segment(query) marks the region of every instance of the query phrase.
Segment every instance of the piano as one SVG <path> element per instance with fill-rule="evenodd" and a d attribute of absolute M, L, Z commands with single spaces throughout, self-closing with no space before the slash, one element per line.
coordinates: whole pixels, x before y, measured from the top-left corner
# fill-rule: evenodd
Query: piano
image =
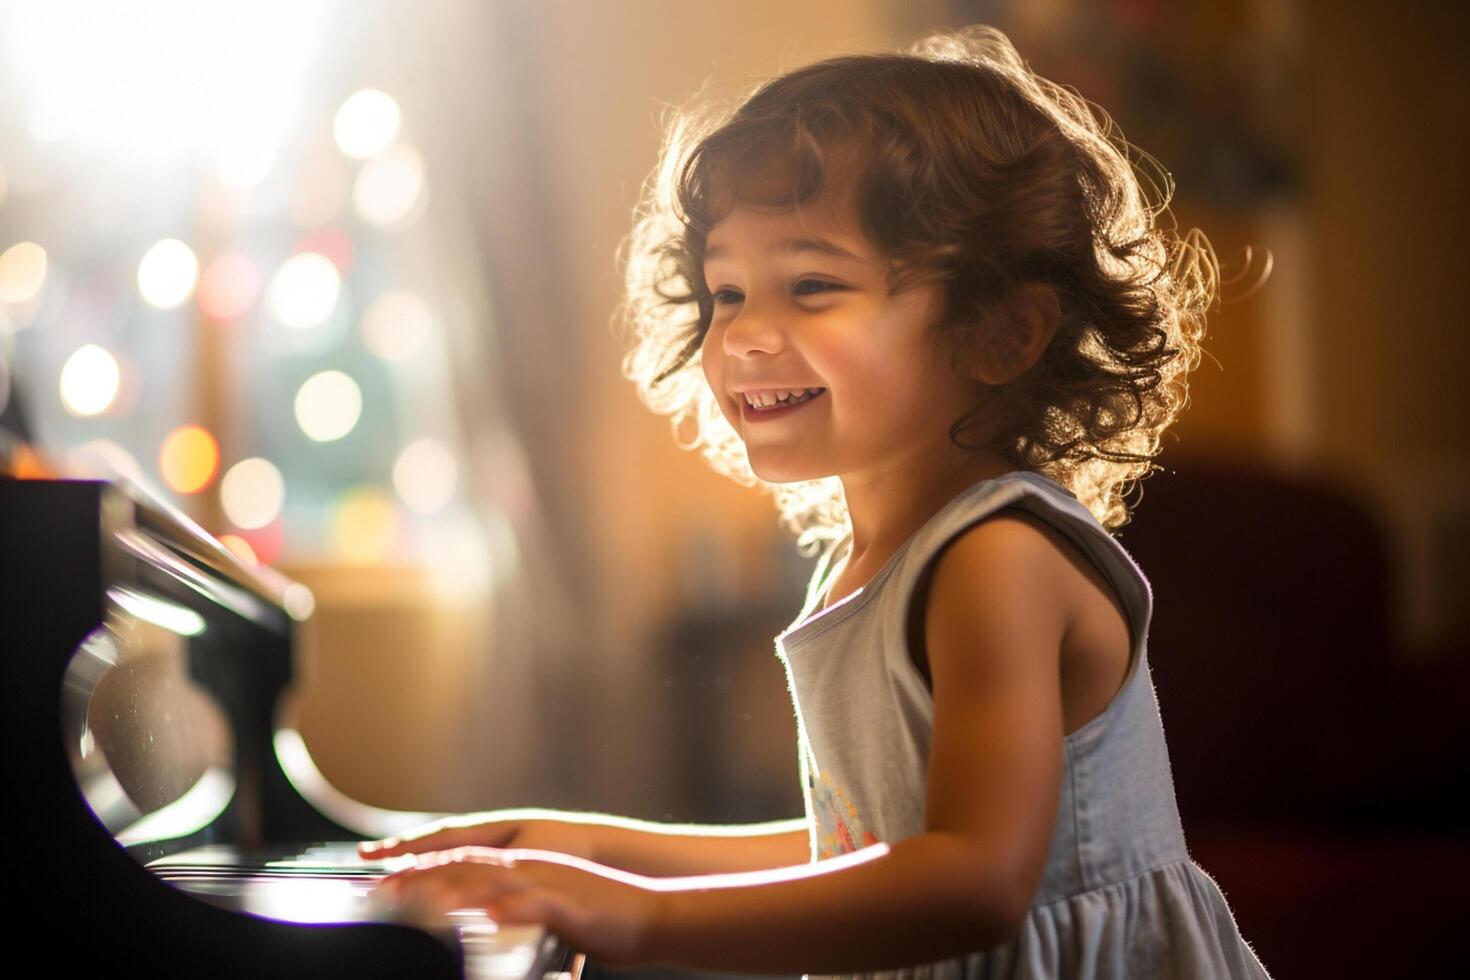
<path fill-rule="evenodd" d="M 154 976 L 495 978 L 579 980 L 583 958 L 541 927 L 500 926 L 477 912 L 416 921 L 374 898 L 371 886 L 391 868 L 356 857 L 355 842 L 399 832 L 432 816 L 377 809 L 349 799 L 327 784 L 280 709 L 293 675 L 293 635 L 312 614 L 311 592 L 266 567 L 249 567 L 175 509 L 127 482 L 0 478 L 0 592 L 4 598 L 0 643 L 3 697 L 6 883 L 18 938 L 58 975 L 81 975 L 134 967 Z"/>

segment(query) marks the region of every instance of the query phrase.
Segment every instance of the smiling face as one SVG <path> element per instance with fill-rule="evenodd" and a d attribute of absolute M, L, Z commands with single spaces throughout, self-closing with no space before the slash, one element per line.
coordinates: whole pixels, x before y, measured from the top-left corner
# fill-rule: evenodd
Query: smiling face
<path fill-rule="evenodd" d="M 709 231 L 705 253 L 704 278 L 714 299 L 713 319 L 701 345 L 702 369 L 724 415 L 744 442 L 753 471 L 766 482 L 787 483 L 836 475 L 876 483 L 895 472 L 937 465 L 955 452 L 947 433 L 952 422 L 975 405 L 976 388 L 953 374 L 933 324 L 942 310 L 940 286 L 927 283 L 890 296 L 886 263 L 866 239 L 847 196 L 833 188 L 802 205 L 801 212 L 737 205 Z M 762 412 L 747 403 L 747 392 L 766 402 L 774 391 L 807 392 L 822 390 L 798 404 Z"/>

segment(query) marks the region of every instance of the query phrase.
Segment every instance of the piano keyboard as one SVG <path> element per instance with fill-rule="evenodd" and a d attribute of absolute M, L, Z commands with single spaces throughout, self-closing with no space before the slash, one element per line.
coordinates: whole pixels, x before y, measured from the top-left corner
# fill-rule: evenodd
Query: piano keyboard
<path fill-rule="evenodd" d="M 283 847 L 264 850 L 245 850 L 228 846 L 207 846 L 166 856 L 145 866 L 159 879 L 189 894 L 224 908 L 278 921 L 308 925 L 375 923 L 410 925 L 442 934 L 446 940 L 456 940 L 463 952 L 465 976 L 493 980 L 559 977 L 560 972 L 549 968 L 558 943 L 542 926 L 501 925 L 476 910 L 457 910 L 435 924 L 409 917 L 373 893 L 374 886 L 384 876 L 413 862 L 411 857 L 369 861 L 358 856 L 355 843 L 317 843 L 300 848 Z"/>

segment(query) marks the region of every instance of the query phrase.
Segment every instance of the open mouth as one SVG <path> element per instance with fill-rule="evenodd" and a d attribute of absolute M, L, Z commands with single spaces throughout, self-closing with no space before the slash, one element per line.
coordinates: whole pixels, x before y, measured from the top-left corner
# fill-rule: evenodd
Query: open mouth
<path fill-rule="evenodd" d="M 768 419 L 783 416 L 816 399 L 825 394 L 826 388 L 812 388 L 797 392 L 793 391 L 780 393 L 781 397 L 773 401 L 761 398 L 762 404 L 755 404 L 747 394 L 741 394 L 740 399 L 744 418 L 751 421 Z"/>

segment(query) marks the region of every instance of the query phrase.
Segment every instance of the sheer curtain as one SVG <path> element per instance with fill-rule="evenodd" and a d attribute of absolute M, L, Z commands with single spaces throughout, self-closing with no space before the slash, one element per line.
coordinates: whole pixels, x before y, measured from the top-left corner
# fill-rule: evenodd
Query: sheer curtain
<path fill-rule="evenodd" d="M 569 310 L 550 214 L 555 203 L 540 166 L 542 119 L 534 93 L 539 47 L 535 5 L 441 0 L 412 7 L 384 4 L 389 37 L 397 46 L 387 63 L 405 100 L 425 123 L 425 155 L 441 170 L 435 188 L 437 260 L 459 305 L 443 312 L 451 359 L 454 410 L 463 436 L 466 489 L 491 554 L 490 624 L 473 671 L 461 760 L 470 760 L 468 772 L 445 772 L 447 795 L 465 807 L 573 804 L 586 726 L 594 684 L 584 680 L 594 633 L 593 586 L 583 557 L 589 547 L 576 474 L 582 404 L 574 379 L 580 375 L 580 328 Z"/>

